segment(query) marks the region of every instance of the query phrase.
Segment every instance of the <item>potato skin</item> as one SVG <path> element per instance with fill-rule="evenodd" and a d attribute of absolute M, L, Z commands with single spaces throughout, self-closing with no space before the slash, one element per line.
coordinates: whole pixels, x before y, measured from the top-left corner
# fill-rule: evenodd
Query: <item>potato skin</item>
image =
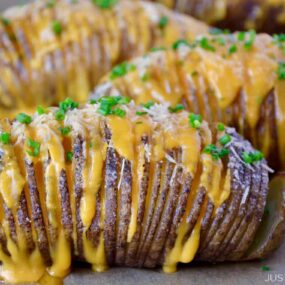
<path fill-rule="evenodd" d="M 5 11 L 3 17 L 9 24 L 0 23 L 1 45 L 3 49 L 3 54 L 1 69 L 4 75 L 1 80 L 0 103 L 1 116 L 13 117 L 21 111 L 32 113 L 39 104 L 45 106 L 56 105 L 65 98 L 69 97 L 84 103 L 101 77 L 108 72 L 117 64 L 134 57 L 143 54 L 153 47 L 165 45 L 169 46 L 174 41 L 180 38 L 192 38 L 196 35 L 207 32 L 208 28 L 206 24 L 178 14 L 154 3 L 145 3 L 134 1 L 121 1 L 114 7 L 107 9 L 102 9 L 88 0 L 81 0 L 78 4 L 67 1 L 55 1 L 55 5 L 48 5 L 45 0 L 41 0 L 32 4 L 28 4 L 23 7 L 14 7 L 10 10 Z M 159 21 L 162 16 L 168 17 L 169 21 L 163 32 L 159 27 Z M 58 26 L 58 32 L 52 29 L 55 22 Z M 22 96 L 23 92 L 30 96 Z"/>
<path fill-rule="evenodd" d="M 154 2 L 158 2 L 166 5 L 171 8 L 183 13 L 193 16 L 200 20 L 207 22 L 209 24 L 225 29 L 229 29 L 233 31 L 242 30 L 254 29 L 259 32 L 263 32 L 271 34 L 283 32 L 285 24 L 284 19 L 281 19 L 285 9 L 285 4 L 280 2 L 275 4 L 268 0 L 230 0 L 224 1 L 223 5 L 218 5 L 219 0 L 174 0 L 170 1 L 164 0 L 153 0 Z"/>
<path fill-rule="evenodd" d="M 243 135 L 252 142 L 254 146 L 263 152 L 271 167 L 276 170 L 281 171 L 285 168 L 285 155 L 283 129 L 285 125 L 279 114 L 284 114 L 284 104 L 282 99 L 283 79 L 278 75 L 280 62 L 284 62 L 284 54 L 280 45 L 275 43 L 276 39 L 264 34 L 255 35 L 250 33 L 243 34 L 238 33 L 225 35 L 223 33 L 197 38 L 195 42 L 186 44 L 176 42 L 178 47 L 149 53 L 146 57 L 140 57 L 130 61 L 137 69 L 113 80 L 110 75 L 105 76 L 95 90 L 91 97 L 98 98 L 102 89 L 111 94 L 127 94 L 139 104 L 144 103 L 144 100 L 151 100 L 173 106 L 183 103 L 184 108 L 194 113 L 200 114 L 210 122 L 215 122 L 219 121 L 234 127 Z M 245 47 L 247 40 L 242 41 L 237 38 L 241 35 L 246 39 L 252 35 L 252 45 L 249 49 Z M 258 61 L 264 61 L 264 71 L 259 72 Z M 147 74 L 149 78 L 144 81 L 141 74 Z M 153 87 L 158 94 L 149 92 Z M 228 52 L 232 47 L 235 52 Z M 222 81 L 227 78 L 225 85 Z"/>
<path fill-rule="evenodd" d="M 35 249 L 39 249 L 42 259 L 48 267 L 53 268 L 56 254 L 68 254 L 73 260 L 90 262 L 94 266 L 124 266 L 154 268 L 160 265 L 167 266 L 176 265 L 177 261 L 189 262 L 193 259 L 214 262 L 229 260 L 242 260 L 254 238 L 256 230 L 261 222 L 261 214 L 264 210 L 268 186 L 268 169 L 265 158 L 253 164 L 246 164 L 242 159 L 242 152 L 253 152 L 254 148 L 231 128 L 226 127 L 222 132 L 217 130 L 214 124 L 211 129 L 203 120 L 197 129 L 189 123 L 189 112 L 171 113 L 165 105 L 154 105 L 141 117 L 136 114 L 142 107 L 131 103 L 118 105 L 126 112 L 123 117 L 113 115 L 105 116 L 98 113 L 99 103 L 75 107 L 65 113 L 65 120 L 59 122 L 55 117 L 59 108 L 50 108 L 46 114 L 35 115 L 31 124 L 27 126 L 18 122 L 10 122 L 12 142 L 8 145 L 0 145 L 1 150 L 4 154 L 4 159 L 0 161 L 0 180 L 10 171 L 9 167 L 15 163 L 24 174 L 27 191 L 21 192 L 19 198 L 23 212 L 25 199 L 30 203 L 31 210 L 24 214 L 35 234 L 29 235 L 29 225 L 20 224 L 26 231 L 26 243 L 29 247 L 29 256 L 33 254 Z M 4 253 L 7 247 L 8 254 L 15 254 L 9 251 L 8 242 L 16 244 L 21 237 L 15 229 L 16 217 L 13 207 L 6 209 L 5 224 L 9 226 L 9 230 L 0 235 Z M 205 146 L 221 149 L 220 137 L 226 134 L 231 137 L 231 144 L 225 148 L 226 154 L 220 158 L 204 151 Z M 40 154 L 34 158 L 27 149 L 27 130 L 41 140 Z M 186 247 L 198 231 L 201 240 L 193 244 L 193 252 L 179 252 L 173 257 L 171 251 Z M 47 203 L 53 200 L 51 195 L 56 195 L 57 215 L 53 213 L 55 206 Z M 72 160 L 62 160 L 71 148 L 73 153 Z M 60 131 L 64 127 L 70 127 L 70 134 L 66 136 Z M 42 171 L 49 166 L 57 172 Z M 88 187 L 90 180 L 94 182 L 95 189 Z M 57 185 L 51 184 L 44 184 L 48 182 L 56 181 Z M 56 150 L 52 143 L 54 138 L 56 142 Z M 87 198 L 96 205 L 88 204 Z M 0 206 L 5 210 L 2 199 Z M 3 200 L 8 198 L 1 193 Z M 126 132 L 129 137 L 121 136 Z M 45 135 L 50 133 L 54 135 L 50 137 Z M 59 243 L 62 251 L 58 252 Z M 61 240 L 63 232 L 65 239 Z M 111 99 L 106 97 L 106 102 Z"/>

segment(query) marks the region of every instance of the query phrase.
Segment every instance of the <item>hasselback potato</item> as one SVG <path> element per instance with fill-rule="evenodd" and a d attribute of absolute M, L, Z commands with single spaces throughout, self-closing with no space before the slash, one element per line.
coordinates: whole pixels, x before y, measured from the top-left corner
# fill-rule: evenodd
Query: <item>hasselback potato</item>
<path fill-rule="evenodd" d="M 165 5 L 180 12 L 193 16 L 206 22 L 212 25 L 233 30 L 233 31 L 240 30 L 254 29 L 260 32 L 275 33 L 279 33 L 284 32 L 285 24 L 285 0 L 229 0 L 151 0 Z"/>
<path fill-rule="evenodd" d="M 277 212 L 278 220 L 266 235 L 272 234 L 275 240 L 263 238 L 263 247 L 257 246 L 249 255 L 248 250 L 256 237 L 256 232 L 260 227 L 268 193 L 268 166 L 260 152 L 256 150 L 233 129 L 220 124 L 210 126 L 198 115 L 181 110 L 176 113 L 170 113 L 165 105 L 153 105 L 135 106 L 126 96 L 102 97 L 99 101 L 82 106 L 67 98 L 58 108 L 39 109 L 33 117 L 21 113 L 13 123 L 5 119 L 1 119 L 0 168 L 0 202 L 1 216 L 0 255 L 2 262 L 1 277 L 8 282 L 28 282 L 40 280 L 47 270 L 50 275 L 61 277 L 68 273 L 72 259 L 89 262 L 95 271 L 101 271 L 112 265 L 150 267 L 162 265 L 166 272 L 174 272 L 177 262 L 190 263 L 194 258 L 207 261 L 238 260 L 265 255 L 279 244 L 278 233 L 284 229 L 284 202 L 282 189 L 278 190 L 278 198 L 270 199 L 277 205 L 272 212 Z M 253 158 L 251 162 L 246 160 L 247 155 Z"/>
<path fill-rule="evenodd" d="M 31 111 L 39 104 L 46 105 L 56 104 L 68 96 L 74 100 L 83 101 L 87 99 L 89 93 L 103 74 L 110 70 L 113 65 L 137 55 L 142 55 L 153 46 L 162 45 L 167 45 L 182 37 L 190 38 L 202 32 L 208 31 L 206 25 L 188 17 L 177 14 L 158 4 L 144 3 L 133 1 L 121 1 L 115 5 L 111 5 L 117 1 L 106 1 L 111 3 L 105 7 L 100 1 L 81 0 L 77 1 L 50 1 L 40 0 L 35 3 L 11 8 L 3 13 L 0 24 L 1 67 L 0 92 L 0 112 L 2 117 L 6 115 L 11 117 L 20 110 Z"/>
<path fill-rule="evenodd" d="M 134 60 L 129 63 L 125 63 L 133 66 L 132 71 L 122 73 L 122 66 L 118 66 L 108 75 L 104 78 L 95 91 L 94 96 L 100 96 L 103 89 L 105 94 L 124 94 L 131 97 L 138 103 L 144 103 L 150 100 L 168 104 L 173 107 L 177 104 L 182 103 L 186 109 L 202 115 L 209 122 L 222 121 L 228 125 L 233 126 L 248 139 L 269 158 L 271 166 L 275 169 L 285 169 L 285 75 L 284 35 L 273 37 L 265 35 L 257 35 L 252 31 L 233 34 L 223 34 L 223 31 L 215 31 L 221 33 L 216 35 L 200 36 L 193 43 L 182 40 L 175 42 L 172 49 L 159 48 L 143 57 Z"/>

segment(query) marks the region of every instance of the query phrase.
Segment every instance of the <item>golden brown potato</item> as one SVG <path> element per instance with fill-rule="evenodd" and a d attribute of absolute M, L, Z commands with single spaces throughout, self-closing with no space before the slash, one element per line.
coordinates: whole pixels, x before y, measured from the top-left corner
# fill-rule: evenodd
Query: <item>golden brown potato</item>
<path fill-rule="evenodd" d="M 92 264 L 94 270 L 101 271 L 112 265 L 147 267 L 152 268 L 161 264 L 166 272 L 174 271 L 178 262 L 188 263 L 195 259 L 210 261 L 243 259 L 256 235 L 264 211 L 268 188 L 268 166 L 262 156 L 233 129 L 220 124 L 210 126 L 197 115 L 181 110 L 176 115 L 163 105 L 135 106 L 126 96 L 102 97 L 99 101 L 82 106 L 69 99 L 61 103 L 59 108 L 41 109 L 32 117 L 22 114 L 13 123 L 3 118 L 0 125 L 0 234 L 0 258 L 2 262 L 1 277 L 5 282 L 33 282 L 50 275 L 63 278 L 69 271 L 72 260 L 80 260 Z M 224 252 L 220 252 L 216 245 L 217 239 Z M 246 156 L 254 157 L 254 161 L 248 162 Z M 243 234 L 248 226 L 247 235 Z"/>
<path fill-rule="evenodd" d="M 55 104 L 67 97 L 80 101 L 85 101 L 99 79 L 116 64 L 138 55 L 142 55 L 152 47 L 162 45 L 169 45 L 174 41 L 182 37 L 191 38 L 195 35 L 208 31 L 206 25 L 188 17 L 173 12 L 160 5 L 133 1 L 123 1 L 113 6 L 102 8 L 88 0 L 74 1 L 52 1 L 40 0 L 35 3 L 12 8 L 4 12 L 0 26 L 0 44 L 1 48 L 0 59 L 1 63 L 0 96 L 0 114 L 11 116 L 20 111 L 34 111 L 38 104 L 46 105 Z M 167 25 L 160 25 L 161 19 L 167 19 Z"/>
<path fill-rule="evenodd" d="M 199 114 L 209 122 L 216 122 L 220 121 L 237 128 L 237 130 L 252 142 L 254 146 L 261 150 L 270 161 L 270 165 L 276 169 L 285 169 L 285 102 L 284 98 L 285 88 L 285 75 L 284 36 L 273 37 L 266 35 L 255 35 L 253 31 L 245 33 L 211 35 L 198 37 L 194 42 L 179 41 L 174 44 L 172 49 L 158 49 L 145 56 L 119 66 L 103 79 L 95 91 L 95 97 L 101 94 L 123 94 L 132 98 L 139 104 L 151 101 L 156 101 L 174 107 L 178 104 L 182 104 L 186 109 Z M 123 70 L 125 65 L 132 65 L 132 70 L 128 72 Z"/>
<path fill-rule="evenodd" d="M 232 31 L 254 29 L 259 32 L 274 33 L 280 33 L 284 32 L 285 24 L 285 0 L 279 0 L 274 1 L 270 0 L 193 0 L 151 0 L 154 2 L 158 2 L 178 11 L 193 16 L 210 24 L 220 27 L 220 28 L 231 29 Z"/>

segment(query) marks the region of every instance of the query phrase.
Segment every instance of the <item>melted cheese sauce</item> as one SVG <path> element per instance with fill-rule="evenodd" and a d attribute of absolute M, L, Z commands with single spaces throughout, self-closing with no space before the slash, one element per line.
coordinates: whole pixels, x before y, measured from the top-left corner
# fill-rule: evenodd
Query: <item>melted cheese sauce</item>
<path fill-rule="evenodd" d="M 4 230 L 9 256 L 2 246 L 0 250 L 1 267 L 0 276 L 6 282 L 14 283 L 25 282 L 39 282 L 43 284 L 62 284 L 61 278 L 69 273 L 72 255 L 79 255 L 92 266 L 93 270 L 101 272 L 108 268 L 106 253 L 106 242 L 104 232 L 111 229 L 106 229 L 106 212 L 115 210 L 106 207 L 107 201 L 104 191 L 111 191 L 104 188 L 107 147 L 112 147 L 118 156 L 130 162 L 132 181 L 129 222 L 127 226 L 126 247 L 133 241 L 140 226 L 146 227 L 144 218 L 143 225 L 138 225 L 140 209 L 141 182 L 144 177 L 146 159 L 152 166 L 148 175 L 153 176 L 153 165 L 158 162 L 164 163 L 168 160 L 182 168 L 184 175 L 190 175 L 194 180 L 181 223 L 178 228 L 174 246 L 166 254 L 164 268 L 166 272 L 174 271 L 178 262 L 189 262 L 193 260 L 199 247 L 199 240 L 201 223 L 206 211 L 206 200 L 211 199 L 217 209 L 228 198 L 230 191 L 229 187 L 231 178 L 230 171 L 224 176 L 223 168 L 227 166 L 220 160 L 214 161 L 209 154 L 202 153 L 202 147 L 216 142 L 207 124 L 203 122 L 200 129 L 191 128 L 188 121 L 188 113 L 169 114 L 166 107 L 156 105 L 147 111 L 150 115 L 139 116 L 135 115 L 137 108 L 123 105 L 128 115 L 122 118 L 113 115 L 105 117 L 96 112 L 98 105 L 86 105 L 86 106 L 67 112 L 64 121 L 60 122 L 54 119 L 55 107 L 43 115 L 34 115 L 32 123 L 28 126 L 15 121 L 11 126 L 7 121 L 1 121 L 0 130 L 11 132 L 11 144 L 1 146 L 0 174 L 1 196 L 1 208 L 6 204 L 12 211 L 14 220 L 17 226 L 16 240 L 12 239 L 11 226 L 5 216 L 1 213 L 1 224 Z M 25 164 L 25 160 L 37 165 L 35 169 L 40 200 L 39 209 L 43 214 L 48 242 L 51 264 L 47 264 L 41 252 L 35 223 L 31 222 L 32 230 L 31 237 L 34 243 L 33 249 L 28 251 L 28 241 L 23 234 L 16 212 L 24 189 L 29 210 L 27 218 L 33 221 L 31 210 L 31 203 L 34 198 L 29 189 Z M 65 154 L 73 148 L 72 144 L 79 135 L 83 139 L 82 147 L 83 163 L 81 167 L 82 181 L 82 192 L 79 205 L 79 218 L 82 223 L 83 232 L 76 231 L 77 216 L 75 206 L 76 195 L 74 185 L 76 177 L 75 170 L 78 166 L 74 157 L 72 163 L 65 161 Z M 206 190 L 206 198 L 193 229 L 189 232 L 188 216 L 201 186 Z M 67 180 L 71 212 L 72 217 L 68 217 L 66 208 L 62 208 L 64 198 L 60 190 L 61 180 L 60 173 L 64 170 L 67 174 Z M 73 248 L 66 234 L 66 229 L 63 223 L 62 212 L 65 219 L 69 218 L 73 224 L 72 240 L 74 245 L 81 239 L 83 244 L 83 252 L 79 252 L 79 247 Z M 41 143 L 39 156 L 33 157 L 27 154 L 27 141 L 28 137 Z M 154 180 L 150 178 L 147 192 L 143 202 L 146 206 L 145 213 L 149 210 Z M 181 162 L 177 162 L 166 153 L 170 150 L 181 149 Z M 102 129 L 106 124 L 112 137 L 107 145 Z M 71 127 L 71 133 L 64 137 L 59 130 L 60 127 Z M 122 170 L 117 169 L 118 183 L 122 178 Z M 146 145 L 141 143 L 144 137 L 149 138 Z M 97 221 L 97 231 L 93 227 L 94 221 Z M 117 201 L 119 207 L 121 202 L 118 196 Z M 222 179 L 225 187 L 220 187 Z M 115 217 L 119 225 L 119 216 Z"/>
<path fill-rule="evenodd" d="M 69 97 L 81 102 L 86 100 L 100 78 L 116 64 L 132 57 L 143 54 L 153 46 L 169 46 L 174 41 L 182 37 L 192 38 L 196 35 L 207 32 L 207 26 L 195 20 L 176 15 L 161 6 L 149 3 L 142 3 L 134 1 L 122 1 L 112 9 L 101 9 L 94 5 L 88 0 L 84 0 L 77 4 L 66 1 L 59 1 L 52 7 L 47 7 L 46 1 L 42 0 L 32 4 L 13 8 L 5 12 L 3 17 L 9 19 L 9 24 L 0 24 L 1 34 L 0 41 L 3 48 L 0 56 L 3 62 L 1 69 L 0 96 L 0 108 L 1 116 L 13 117 L 20 112 L 32 113 L 39 104 L 46 106 L 57 104 L 65 98 Z M 162 31 L 159 27 L 159 21 L 162 16 L 166 16 L 169 20 L 168 24 Z M 53 31 L 53 23 L 57 23 L 57 32 Z"/>
<path fill-rule="evenodd" d="M 279 150 L 278 156 L 280 159 L 278 167 L 284 169 L 285 165 L 284 132 L 285 127 L 284 114 L 285 107 L 284 92 L 284 80 L 278 78 L 278 64 L 284 62 L 284 54 L 271 37 L 264 35 L 257 35 L 250 48 L 245 48 L 244 45 L 250 35 L 245 34 L 245 40 L 241 41 L 237 40 L 237 34 L 228 36 L 220 35 L 211 37 L 207 35 L 205 47 L 198 42 L 194 48 L 181 44 L 177 51 L 171 50 L 153 52 L 143 57 L 131 61 L 137 69 L 111 81 L 107 75 L 102 81 L 102 86 L 106 86 L 111 94 L 127 94 L 139 104 L 150 100 L 174 106 L 179 103 L 183 103 L 190 111 L 201 114 L 208 121 L 222 121 L 237 128 L 239 132 L 247 136 L 269 159 L 277 151 L 270 146 L 277 142 Z M 266 107 L 267 111 L 270 105 L 275 110 L 270 114 L 262 114 L 261 110 L 271 92 L 273 92 L 272 102 Z M 99 96 L 102 88 L 99 84 L 97 91 L 95 89 L 95 96 Z M 229 54 L 229 49 L 233 46 L 236 50 Z M 147 80 L 141 80 L 144 74 L 148 75 Z M 210 52 L 207 46 L 216 50 Z M 270 124 L 268 128 L 264 127 L 266 124 Z M 274 125 L 274 130 L 270 125 Z"/>

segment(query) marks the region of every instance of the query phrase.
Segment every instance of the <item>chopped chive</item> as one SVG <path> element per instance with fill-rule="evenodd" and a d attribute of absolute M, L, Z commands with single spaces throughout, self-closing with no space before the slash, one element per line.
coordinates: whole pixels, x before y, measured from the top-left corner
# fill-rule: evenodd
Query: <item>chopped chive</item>
<path fill-rule="evenodd" d="M 201 38 L 198 42 L 201 48 L 206 50 L 209 51 L 214 52 L 216 50 L 215 47 L 210 44 L 208 39 L 206 37 L 202 37 L 204 38 Z"/>
<path fill-rule="evenodd" d="M 207 145 L 204 149 L 203 152 L 211 155 L 213 159 L 213 160 L 217 160 L 226 156 L 229 154 L 229 150 L 225 148 L 218 149 L 216 145 L 210 144 L 211 145 Z"/>
<path fill-rule="evenodd" d="M 7 18 L 1 17 L 1 21 L 4 26 L 7 26 L 11 24 L 11 20 Z"/>
<path fill-rule="evenodd" d="M 279 64 L 278 62 L 278 67 L 277 71 L 278 79 L 280 80 L 284 80 L 285 78 L 285 62 L 280 62 Z"/>
<path fill-rule="evenodd" d="M 188 117 L 189 118 L 189 122 L 192 127 L 196 129 L 200 128 L 202 122 L 202 118 L 201 115 L 192 113 L 190 113 Z"/>
<path fill-rule="evenodd" d="M 150 101 L 144 104 L 142 104 L 143 107 L 147 109 L 150 109 L 155 103 L 152 101 Z"/>
<path fill-rule="evenodd" d="M 61 133 L 63 136 L 67 136 L 71 131 L 71 128 L 69 127 L 60 127 L 59 129 Z"/>
<path fill-rule="evenodd" d="M 21 113 L 16 116 L 16 120 L 20 122 L 21 123 L 28 125 L 32 122 L 32 117 L 24 113 Z"/>
<path fill-rule="evenodd" d="M 60 109 L 56 111 L 55 115 L 55 119 L 58 121 L 63 121 L 65 117 L 65 112 L 62 110 Z"/>
<path fill-rule="evenodd" d="M 47 112 L 44 107 L 40 106 L 37 107 L 37 112 L 39 115 L 43 115 L 43 114 L 47 113 Z"/>
<path fill-rule="evenodd" d="M 110 79 L 113 80 L 117 78 L 121 77 L 127 74 L 128 72 L 136 70 L 136 66 L 134 64 L 126 63 L 128 62 L 124 62 L 118 65 L 113 68 L 110 75 Z"/>
<path fill-rule="evenodd" d="M 60 21 L 59 20 L 55 20 L 51 23 L 51 27 L 53 32 L 56 36 L 60 36 L 62 33 L 62 25 Z"/>
<path fill-rule="evenodd" d="M 92 0 L 92 3 L 102 9 L 107 9 L 111 8 L 116 5 L 116 3 L 119 1 L 117 0 Z"/>
<path fill-rule="evenodd" d="M 238 41 L 244 41 L 245 40 L 246 32 L 239 32 L 238 31 L 237 36 Z"/>
<path fill-rule="evenodd" d="M 7 132 L 2 132 L 0 135 L 0 142 L 5 145 L 9 144 L 10 142 L 10 134 Z"/>
<path fill-rule="evenodd" d="M 194 70 L 191 74 L 192 77 L 194 77 L 198 75 L 199 74 L 198 71 Z"/>
<path fill-rule="evenodd" d="M 264 158 L 264 155 L 259 151 L 256 151 L 252 152 L 243 152 L 242 154 L 242 158 L 245 163 L 250 164 L 260 161 Z"/>
<path fill-rule="evenodd" d="M 28 139 L 27 144 L 30 149 L 31 150 L 27 150 L 27 152 L 30 156 L 35 157 L 39 156 L 40 152 L 40 148 L 41 144 L 38 142 L 31 139 Z"/>
<path fill-rule="evenodd" d="M 176 106 L 172 107 L 170 106 L 168 109 L 170 113 L 176 113 L 184 109 L 184 106 L 181 104 L 177 104 Z"/>
<path fill-rule="evenodd" d="M 184 45 L 190 47 L 190 45 L 188 41 L 184 39 L 180 39 L 178 40 L 173 44 L 172 48 L 175 50 L 177 50 L 180 46 Z"/>
<path fill-rule="evenodd" d="M 137 110 L 136 115 L 141 116 L 145 115 L 148 113 L 143 111 L 138 111 Z"/>
<path fill-rule="evenodd" d="M 59 109 L 63 111 L 65 113 L 69 110 L 71 110 L 75 109 L 79 107 L 79 103 L 76 102 L 69 98 L 66 98 L 65 100 L 59 103 Z"/>
<path fill-rule="evenodd" d="M 268 266 L 263 266 L 261 267 L 262 271 L 266 272 L 270 271 L 270 267 Z"/>
<path fill-rule="evenodd" d="M 234 44 L 230 46 L 228 50 L 228 53 L 231 54 L 235 53 L 237 50 L 237 46 Z"/>
<path fill-rule="evenodd" d="M 94 99 L 92 99 L 88 102 L 93 105 L 98 103 L 98 100 Z"/>
<path fill-rule="evenodd" d="M 160 29 L 162 29 L 166 27 L 169 21 L 169 18 L 166 16 L 162 16 L 159 21 L 158 25 Z"/>
<path fill-rule="evenodd" d="M 121 109 L 122 108 L 117 108 L 113 110 L 112 111 L 112 115 L 118 116 L 121 117 L 125 117 L 126 113 L 126 111 Z"/>
<path fill-rule="evenodd" d="M 72 151 L 68 151 L 66 154 L 66 161 L 68 162 L 72 162 L 73 156 L 73 152 Z"/>
<path fill-rule="evenodd" d="M 244 46 L 245 49 L 250 49 L 252 46 L 254 42 L 256 36 L 256 32 L 254 30 L 250 30 L 247 34 L 249 35 L 249 39 L 245 41 Z"/>
<path fill-rule="evenodd" d="M 231 143 L 231 136 L 227 134 L 223 135 L 219 140 L 220 144 L 224 146 L 225 145 L 229 143 L 230 141 Z"/>
<path fill-rule="evenodd" d="M 116 101 L 117 99 L 117 104 L 121 104 L 125 105 L 129 103 L 130 103 L 131 99 L 130 97 L 122 96 L 115 96 L 117 97 Z"/>
<path fill-rule="evenodd" d="M 97 102 L 100 104 L 98 109 L 97 112 L 104 116 L 111 115 L 111 114 L 114 115 L 118 116 L 123 117 L 126 115 L 126 112 L 120 108 L 113 109 L 113 107 L 114 107 L 119 104 L 124 105 L 128 104 L 131 100 L 129 97 L 121 96 L 107 96 L 109 97 L 104 97 L 100 98 Z"/>
<path fill-rule="evenodd" d="M 135 124 L 143 124 L 143 122 L 142 121 L 139 121 L 135 122 Z"/>
<path fill-rule="evenodd" d="M 217 130 L 222 132 L 223 130 L 224 132 L 225 128 L 224 124 L 220 123 L 218 123 L 217 126 Z"/>

